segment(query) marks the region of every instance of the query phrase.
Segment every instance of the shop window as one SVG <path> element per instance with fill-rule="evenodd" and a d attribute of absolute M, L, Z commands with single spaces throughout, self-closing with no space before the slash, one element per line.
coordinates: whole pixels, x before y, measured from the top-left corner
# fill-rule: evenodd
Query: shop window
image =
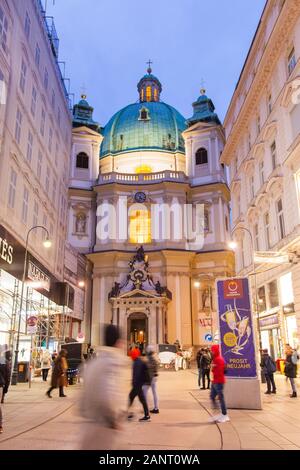
<path fill-rule="evenodd" d="M 279 303 L 279 296 L 278 291 L 277 280 L 274 280 L 268 284 L 268 288 L 269 300 L 270 308 L 273 308 L 278 307 Z"/>
<path fill-rule="evenodd" d="M 265 287 L 263 286 L 258 289 L 258 309 L 260 313 L 265 311 L 266 309 L 266 296 Z"/>
<path fill-rule="evenodd" d="M 134 210 L 130 211 L 129 220 L 129 239 L 130 243 L 142 244 L 151 242 L 151 220 L 150 211 L 146 209 L 142 209 L 140 210 Z"/>
<path fill-rule="evenodd" d="M 76 160 L 76 168 L 88 169 L 89 167 L 89 158 L 87 154 L 83 152 L 81 152 L 77 155 Z"/>
<path fill-rule="evenodd" d="M 205 148 L 201 148 L 197 150 L 196 155 L 196 165 L 208 164 L 208 154 L 206 149 Z"/>

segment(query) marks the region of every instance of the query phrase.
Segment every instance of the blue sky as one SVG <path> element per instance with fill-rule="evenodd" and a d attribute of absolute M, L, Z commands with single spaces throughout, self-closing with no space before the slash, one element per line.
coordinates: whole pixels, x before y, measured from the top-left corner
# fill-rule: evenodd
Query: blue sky
<path fill-rule="evenodd" d="M 219 116 L 223 119 L 249 48 L 266 0 L 68 0 L 54 0 L 52 0 L 47 0 L 47 15 L 53 15 L 60 40 L 60 60 L 66 62 L 66 74 L 71 80 L 71 88 L 77 102 L 84 83 L 89 102 L 95 108 L 94 116 L 103 126 L 116 111 L 130 103 L 137 101 L 138 97 L 136 86 L 138 81 L 147 69 L 146 61 L 150 58 L 153 62 L 153 72 L 161 81 L 163 88 L 161 99 L 176 108 L 186 117 L 192 116 L 192 103 L 198 97 L 202 79 L 208 94 L 214 102 Z"/>

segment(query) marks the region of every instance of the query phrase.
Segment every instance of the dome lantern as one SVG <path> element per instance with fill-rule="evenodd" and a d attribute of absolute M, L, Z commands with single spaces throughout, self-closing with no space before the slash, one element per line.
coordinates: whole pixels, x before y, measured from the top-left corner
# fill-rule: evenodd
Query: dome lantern
<path fill-rule="evenodd" d="M 160 101 L 160 94 L 162 90 L 161 84 L 157 77 L 152 74 L 151 62 L 149 59 L 148 65 L 147 74 L 142 77 L 137 86 L 139 94 L 140 102 L 156 102 Z"/>
<path fill-rule="evenodd" d="M 196 102 L 192 104 L 194 112 L 192 117 L 187 120 L 187 124 L 190 126 L 198 122 L 211 122 L 219 125 L 221 124 L 217 114 L 215 112 L 215 107 L 211 99 L 206 96 L 206 90 L 202 87 L 200 91 L 200 95 Z"/>

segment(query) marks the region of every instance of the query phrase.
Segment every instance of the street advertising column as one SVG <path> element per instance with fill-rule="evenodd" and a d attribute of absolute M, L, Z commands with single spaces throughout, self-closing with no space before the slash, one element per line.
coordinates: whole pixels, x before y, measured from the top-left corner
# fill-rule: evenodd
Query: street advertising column
<path fill-rule="evenodd" d="M 239 278 L 237 279 L 217 280 L 218 309 L 218 314 L 220 333 L 220 345 L 223 357 L 227 365 L 227 378 L 257 378 L 255 344 L 255 338 L 249 291 L 249 282 L 247 278 Z"/>

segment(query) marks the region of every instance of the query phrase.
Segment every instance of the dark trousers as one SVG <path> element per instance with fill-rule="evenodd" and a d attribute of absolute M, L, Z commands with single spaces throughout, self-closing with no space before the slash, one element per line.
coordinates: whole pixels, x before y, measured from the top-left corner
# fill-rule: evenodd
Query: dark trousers
<path fill-rule="evenodd" d="M 227 412 L 223 391 L 224 387 L 224 384 L 214 383 L 212 383 L 210 397 L 214 405 L 216 405 L 216 397 L 218 397 L 220 402 L 222 414 L 226 416 Z"/>
<path fill-rule="evenodd" d="M 207 378 L 207 382 L 208 382 L 207 388 L 211 387 L 210 386 L 210 370 L 208 369 L 202 369 L 202 384 L 204 389 L 205 387 L 205 382 L 206 382 L 205 378 Z"/>
<path fill-rule="evenodd" d="M 265 375 L 267 383 L 267 391 L 270 392 L 271 392 L 271 388 L 273 392 L 276 391 L 276 387 L 274 379 L 274 374 L 272 373 L 266 373 Z"/>
<path fill-rule="evenodd" d="M 201 384 L 202 372 L 202 369 L 200 368 L 198 368 L 198 385 L 200 388 Z"/>
<path fill-rule="evenodd" d="M 42 369 L 42 375 L 43 381 L 47 381 L 47 380 L 49 369 Z"/>
<path fill-rule="evenodd" d="M 63 396 L 64 395 L 64 391 L 63 386 L 59 386 L 59 396 Z M 56 387 L 51 386 L 48 391 L 47 393 L 50 394 Z"/>
<path fill-rule="evenodd" d="M 138 396 L 139 399 L 143 407 L 145 416 L 147 416 L 149 415 L 149 411 L 148 407 L 141 385 L 141 387 L 133 387 L 129 395 L 129 407 L 131 406 L 136 396 Z"/>

